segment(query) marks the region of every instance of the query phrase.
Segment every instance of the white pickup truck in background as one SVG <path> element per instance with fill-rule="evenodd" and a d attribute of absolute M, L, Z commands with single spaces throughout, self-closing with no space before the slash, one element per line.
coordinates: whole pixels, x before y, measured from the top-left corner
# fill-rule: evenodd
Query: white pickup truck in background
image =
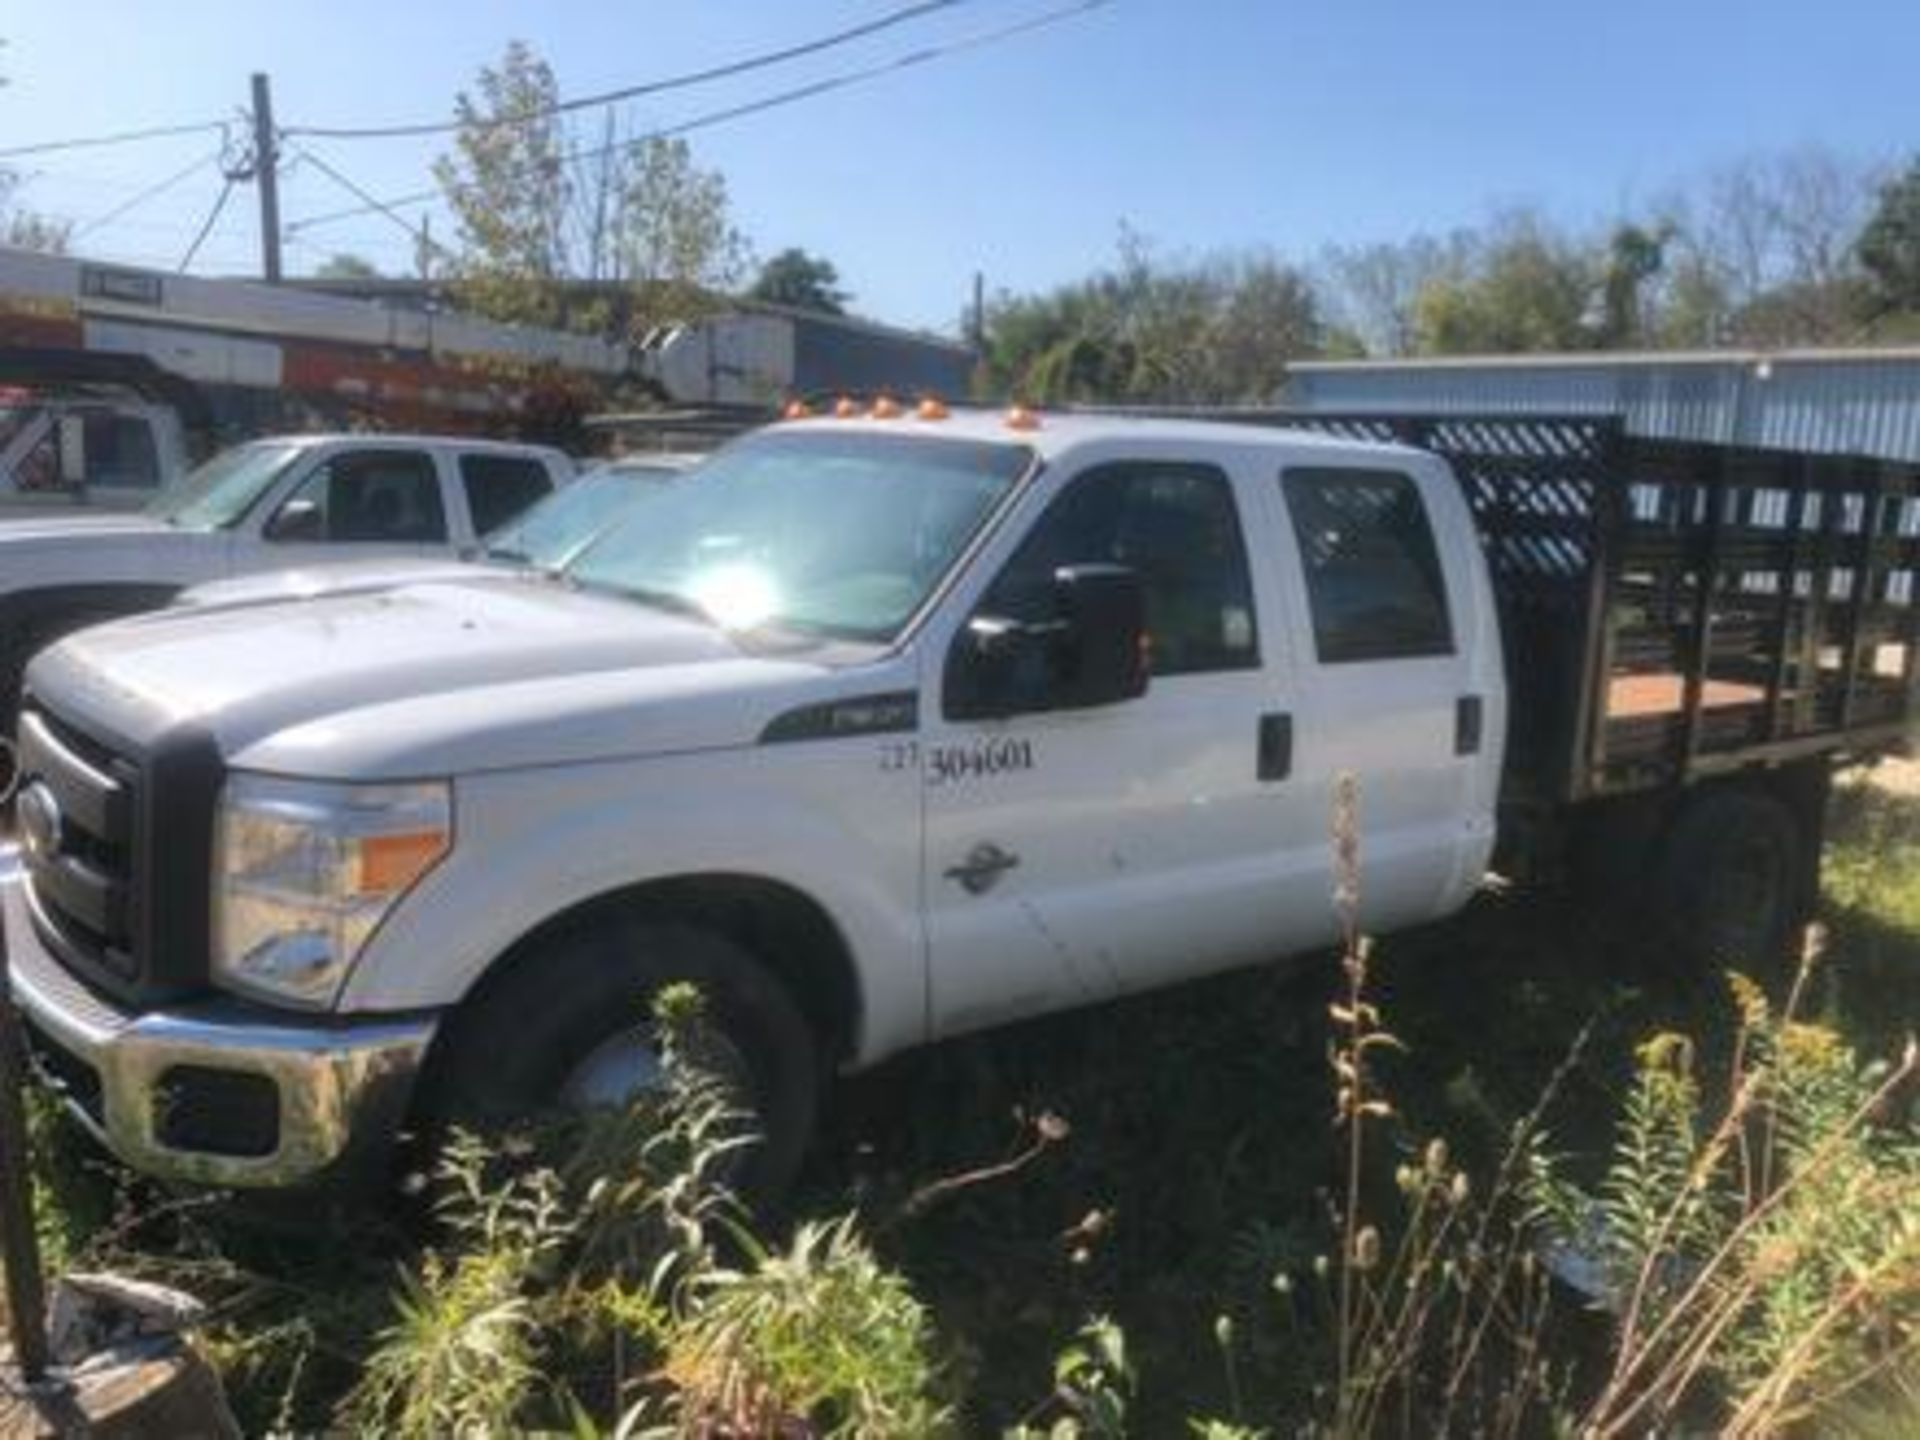
<path fill-rule="evenodd" d="M 93 514 L 63 506 L 0 519 L 0 732 L 10 732 L 27 658 L 62 634 L 100 620 L 165 605 L 185 587 L 262 571 L 317 565 L 355 558 L 448 557 L 477 554 L 480 536 L 505 524 L 573 476 L 573 462 L 556 450 L 524 445 L 419 435 L 304 435 L 255 441 L 224 452 L 170 485 L 137 514 Z"/>
<path fill-rule="evenodd" d="M 1898 744 L 1908 731 L 1915 616 L 1873 584 L 1766 587 L 1709 573 L 1709 607 L 1669 606 L 1662 590 L 1702 571 L 1688 534 L 1743 536 L 1727 564 L 1808 566 L 1807 528 L 1773 523 L 1775 478 L 1838 492 L 1864 472 L 1802 456 L 1545 441 L 1530 420 L 1491 458 L 1288 430 L 1189 422 L 948 412 L 937 405 L 857 419 L 799 419 L 752 434 L 638 504 L 556 574 L 496 573 L 276 604 L 156 613 L 75 634 L 33 660 L 21 722 L 23 883 L 0 889 L 16 994 L 41 1061 L 97 1136 L 142 1170 L 227 1185 L 294 1186 L 378 1170 L 397 1135 L 459 1115 L 620 1100 L 656 1073 L 649 996 L 675 979 L 705 988 L 720 1061 L 764 1131 L 750 1180 L 777 1189 L 802 1157 L 826 1075 L 939 1038 L 1325 945 L 1335 933 L 1329 797 L 1343 772 L 1361 782 L 1365 925 L 1386 932 L 1459 910 L 1493 858 L 1525 877 L 1604 851 L 1615 905 L 1669 914 L 1682 938 L 1722 959 L 1776 948 L 1805 904 L 1828 766 Z M 1881 470 L 1871 502 L 1824 506 L 1825 556 L 1920 486 Z M 262 507 L 305 533 L 296 485 Z M 1913 564 L 1920 540 L 1887 541 L 1874 564 Z M 195 503 L 218 514 L 228 487 L 214 475 Z"/>

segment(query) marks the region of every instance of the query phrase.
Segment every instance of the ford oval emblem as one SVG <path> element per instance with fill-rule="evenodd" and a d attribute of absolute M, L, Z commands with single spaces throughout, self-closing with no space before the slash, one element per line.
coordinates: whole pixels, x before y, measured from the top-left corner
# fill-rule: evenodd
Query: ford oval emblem
<path fill-rule="evenodd" d="M 60 853 L 64 839 L 64 820 L 58 801 L 50 788 L 43 783 L 37 781 L 23 788 L 16 801 L 16 814 L 25 851 L 30 859 L 48 860 Z"/>

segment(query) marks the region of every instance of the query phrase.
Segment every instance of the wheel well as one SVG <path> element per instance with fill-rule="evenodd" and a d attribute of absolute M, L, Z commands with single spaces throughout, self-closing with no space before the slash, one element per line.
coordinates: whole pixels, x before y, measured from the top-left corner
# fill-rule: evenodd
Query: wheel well
<path fill-rule="evenodd" d="M 851 952 L 833 919 L 815 900 L 791 886 L 762 877 L 721 873 L 684 876 L 645 882 L 591 898 L 546 919 L 510 946 L 488 969 L 464 999 L 463 1005 L 495 986 L 557 936 L 618 920 L 676 921 L 710 927 L 747 949 L 786 987 L 814 1031 L 823 1056 L 836 1061 L 853 1052 L 862 1022 L 862 999 Z"/>

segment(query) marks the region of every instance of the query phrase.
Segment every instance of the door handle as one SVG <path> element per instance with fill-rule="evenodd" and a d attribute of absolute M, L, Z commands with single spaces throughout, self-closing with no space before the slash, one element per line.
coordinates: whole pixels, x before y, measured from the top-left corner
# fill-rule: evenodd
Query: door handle
<path fill-rule="evenodd" d="M 1484 726 L 1484 704 L 1480 695 L 1465 695 L 1457 699 L 1454 752 L 1456 756 L 1465 757 L 1478 754 L 1482 746 Z"/>
<path fill-rule="evenodd" d="M 970 895 L 983 894 L 997 883 L 1002 874 L 1018 866 L 1019 858 L 990 842 L 983 842 L 973 847 L 964 861 L 944 871 L 945 878 L 956 881 Z"/>
<path fill-rule="evenodd" d="M 1264 714 L 1259 719 L 1257 749 L 1257 778 L 1264 782 L 1284 780 L 1291 774 L 1293 754 L 1293 727 L 1291 714 L 1282 712 Z"/>

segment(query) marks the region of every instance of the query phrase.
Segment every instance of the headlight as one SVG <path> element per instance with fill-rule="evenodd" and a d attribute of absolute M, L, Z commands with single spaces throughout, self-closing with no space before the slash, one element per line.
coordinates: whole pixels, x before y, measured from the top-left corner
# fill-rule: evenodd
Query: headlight
<path fill-rule="evenodd" d="M 451 788 L 443 783 L 368 786 L 303 782 L 237 774 L 225 788 L 216 828 L 214 975 L 226 985 L 276 1002 L 323 1010 L 334 1002 L 354 960 L 393 907 L 452 847 Z"/>

